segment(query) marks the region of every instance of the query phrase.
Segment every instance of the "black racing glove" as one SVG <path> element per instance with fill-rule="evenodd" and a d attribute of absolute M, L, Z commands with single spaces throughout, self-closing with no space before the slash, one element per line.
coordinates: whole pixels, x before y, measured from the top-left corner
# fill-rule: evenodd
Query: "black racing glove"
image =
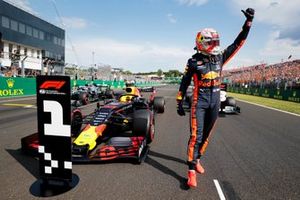
<path fill-rule="evenodd" d="M 185 112 L 183 106 L 183 102 L 182 101 L 178 101 L 177 104 L 177 111 L 178 115 L 183 116 L 185 116 Z"/>
<path fill-rule="evenodd" d="M 254 17 L 255 11 L 253 8 L 248 8 L 245 10 L 247 11 L 241 10 L 247 19 L 248 21 L 252 21 Z"/>
<path fill-rule="evenodd" d="M 177 111 L 178 115 L 183 116 L 185 115 L 185 112 L 183 108 L 183 95 L 181 91 L 178 91 L 176 98 L 177 104 Z"/>

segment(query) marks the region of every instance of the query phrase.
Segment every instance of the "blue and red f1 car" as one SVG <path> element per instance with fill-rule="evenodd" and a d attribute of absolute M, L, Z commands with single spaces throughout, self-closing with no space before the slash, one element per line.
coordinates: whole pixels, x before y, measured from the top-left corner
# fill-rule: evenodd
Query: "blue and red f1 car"
<path fill-rule="evenodd" d="M 73 136 L 72 149 L 72 156 L 73 162 L 84 162 L 103 161 L 121 158 L 135 158 L 140 164 L 148 153 L 148 145 L 153 141 L 155 133 L 155 117 L 156 113 L 164 113 L 165 102 L 163 97 L 155 97 L 155 91 L 151 94 L 149 99 L 143 98 L 135 87 L 126 87 L 126 93 L 120 96 L 118 100 L 111 100 L 102 105 L 98 104 L 96 110 L 81 121 L 81 123 L 77 115 L 76 121 L 72 123 Z M 38 148 L 38 138 L 37 133 L 32 135 L 22 138 L 22 150 L 25 152 L 37 152 Z"/>

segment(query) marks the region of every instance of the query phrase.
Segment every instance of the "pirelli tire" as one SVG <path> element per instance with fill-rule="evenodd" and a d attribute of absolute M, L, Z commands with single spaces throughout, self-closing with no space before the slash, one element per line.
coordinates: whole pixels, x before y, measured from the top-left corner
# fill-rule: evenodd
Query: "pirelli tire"
<path fill-rule="evenodd" d="M 78 111 L 79 112 L 74 112 L 72 115 L 71 128 L 71 132 L 72 136 L 73 136 L 77 137 L 79 134 L 81 130 L 82 122 L 83 121 L 82 114 Z"/>
<path fill-rule="evenodd" d="M 232 97 L 227 97 L 226 101 L 226 105 L 229 106 L 236 107 L 236 100 Z"/>
<path fill-rule="evenodd" d="M 141 109 L 139 110 L 135 110 L 133 116 L 133 128 L 132 130 L 134 135 L 137 136 L 142 136 L 146 137 L 147 144 L 151 143 L 153 139 L 153 136 L 154 132 L 152 132 L 152 128 L 154 128 L 154 124 L 151 124 L 151 111 L 147 109 Z"/>
<path fill-rule="evenodd" d="M 80 96 L 80 100 L 82 103 L 82 105 L 87 105 L 89 102 L 89 98 L 87 93 L 81 93 Z"/>
<path fill-rule="evenodd" d="M 153 104 L 153 106 L 154 110 L 158 113 L 164 113 L 165 107 L 165 101 L 163 97 L 154 97 Z"/>

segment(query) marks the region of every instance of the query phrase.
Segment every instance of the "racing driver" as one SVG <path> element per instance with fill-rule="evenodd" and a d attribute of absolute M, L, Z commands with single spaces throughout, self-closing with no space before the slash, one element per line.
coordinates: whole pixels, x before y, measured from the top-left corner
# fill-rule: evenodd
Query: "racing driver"
<path fill-rule="evenodd" d="M 222 51 L 220 51 L 219 39 L 219 35 L 217 31 L 211 28 L 206 28 L 197 33 L 195 50 L 197 51 L 188 61 L 180 86 L 179 91 L 176 98 L 177 102 L 177 113 L 181 116 L 185 115 L 185 112 L 183 108 L 183 99 L 193 77 L 194 86 L 191 109 L 190 132 L 190 136 L 188 144 L 188 157 L 187 161 L 188 165 L 188 179 L 187 183 L 189 187 L 197 187 L 196 172 L 202 174 L 204 173 L 204 169 L 200 163 L 200 158 L 204 153 L 209 141 L 210 135 L 215 124 L 218 115 L 220 103 L 220 94 L 221 72 L 224 65 L 232 58 L 245 42 L 251 26 L 255 11 L 251 7 L 242 11 L 246 18 L 245 22 L 240 33 L 232 44 Z"/>

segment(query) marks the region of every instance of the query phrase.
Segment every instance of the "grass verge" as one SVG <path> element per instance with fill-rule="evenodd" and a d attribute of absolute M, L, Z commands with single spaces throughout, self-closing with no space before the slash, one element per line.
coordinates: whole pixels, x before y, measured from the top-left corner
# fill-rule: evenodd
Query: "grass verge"
<path fill-rule="evenodd" d="M 266 106 L 274 108 L 281 110 L 286 111 L 297 114 L 300 114 L 300 103 L 293 102 L 280 100 L 262 97 L 255 96 L 242 94 L 228 92 L 228 96 L 231 96 L 237 99 L 238 99 Z"/>

